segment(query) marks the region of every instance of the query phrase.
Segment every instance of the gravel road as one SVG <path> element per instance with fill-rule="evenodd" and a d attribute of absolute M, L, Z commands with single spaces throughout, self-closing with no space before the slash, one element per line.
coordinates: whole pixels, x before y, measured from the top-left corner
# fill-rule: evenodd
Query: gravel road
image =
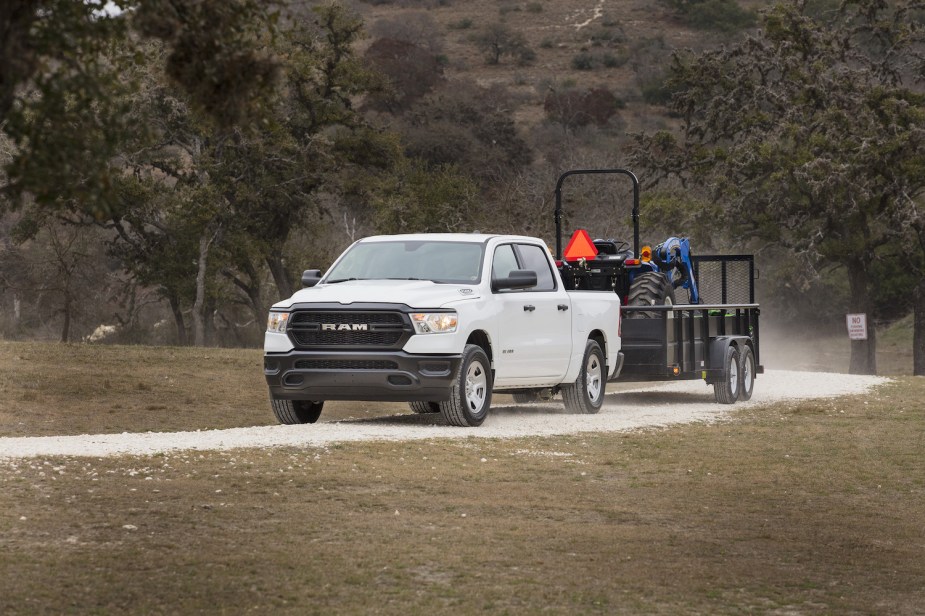
<path fill-rule="evenodd" d="M 146 455 L 179 450 L 222 450 L 238 448 L 296 446 L 324 446 L 332 443 L 371 440 L 412 440 L 446 438 L 509 438 L 571 434 L 586 432 L 613 432 L 699 421 L 720 420 L 734 407 L 715 403 L 712 388 L 701 381 L 681 381 L 632 387 L 622 386 L 618 392 L 608 394 L 605 406 L 597 415 L 573 415 L 565 413 L 559 401 L 527 405 L 507 405 L 500 399 L 495 402 L 485 423 L 479 428 L 458 428 L 445 426 L 440 416 L 404 414 L 371 419 L 324 422 L 301 426 L 267 426 L 191 432 L 156 433 L 131 433 L 77 436 L 0 438 L 0 459 L 58 455 L 99 457 L 122 455 Z M 760 406 L 782 401 L 862 394 L 890 379 L 881 377 L 812 372 L 769 371 L 758 377 L 752 401 L 735 405 Z"/>

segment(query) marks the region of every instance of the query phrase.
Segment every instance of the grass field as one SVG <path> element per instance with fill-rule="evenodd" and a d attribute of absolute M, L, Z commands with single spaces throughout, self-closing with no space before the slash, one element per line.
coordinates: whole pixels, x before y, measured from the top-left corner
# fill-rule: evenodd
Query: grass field
<path fill-rule="evenodd" d="M 866 396 L 795 403 L 739 411 L 732 422 L 629 433 L 519 439 L 347 444 L 331 448 L 275 449 L 99 459 L 51 458 L 0 462 L 0 614 L 69 613 L 478 613 L 921 614 L 925 599 L 925 379 L 902 377 Z M 270 423 L 260 372 L 260 353 L 252 351 L 96 347 L 1 343 L 0 348 L 0 435 L 201 428 Z M 342 415 L 372 413 L 371 408 L 341 406 L 331 411 Z"/>

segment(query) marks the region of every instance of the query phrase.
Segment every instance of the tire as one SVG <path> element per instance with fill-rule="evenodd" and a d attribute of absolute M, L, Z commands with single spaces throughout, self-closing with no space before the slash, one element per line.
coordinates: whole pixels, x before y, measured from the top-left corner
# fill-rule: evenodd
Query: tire
<path fill-rule="evenodd" d="M 487 415 L 491 403 L 492 377 L 488 356 L 480 346 L 470 344 L 465 347 L 459 369 L 452 386 L 449 400 L 439 403 L 440 411 L 448 424 L 453 426 L 472 427 L 481 425 Z"/>
<path fill-rule="evenodd" d="M 568 412 L 579 414 L 593 414 L 598 412 L 603 404 L 607 378 L 606 364 L 603 352 L 597 341 L 593 340 L 588 340 L 583 358 L 582 368 L 575 382 L 561 386 L 562 395 L 565 407 Z"/>
<path fill-rule="evenodd" d="M 756 368 L 754 354 L 751 348 L 746 345 L 742 350 L 740 357 L 740 365 L 739 369 L 740 383 L 739 395 L 738 399 L 742 401 L 747 401 L 751 398 L 753 393 L 756 375 Z"/>
<path fill-rule="evenodd" d="M 539 394 L 534 390 L 513 391 L 512 395 L 513 399 L 516 404 L 526 404 L 536 402 L 539 400 Z"/>
<path fill-rule="evenodd" d="M 315 423 L 320 418 L 324 402 L 322 401 L 271 399 L 271 405 L 275 416 L 281 424 L 298 424 Z"/>
<path fill-rule="evenodd" d="M 714 383 L 714 391 L 716 402 L 723 404 L 733 404 L 738 399 L 741 388 L 741 379 L 739 369 L 739 353 L 735 346 L 730 345 L 725 352 L 722 374 L 721 380 Z"/>
<path fill-rule="evenodd" d="M 628 306 L 642 306 L 675 305 L 674 287 L 668 277 L 659 272 L 647 272 L 637 276 L 633 281 L 629 291 Z M 658 312 L 631 311 L 626 313 L 626 318 L 661 318 L 662 314 Z"/>
<path fill-rule="evenodd" d="M 414 413 L 421 414 L 428 414 L 440 412 L 440 408 L 439 403 L 430 401 L 413 401 L 409 402 L 409 406 Z"/>

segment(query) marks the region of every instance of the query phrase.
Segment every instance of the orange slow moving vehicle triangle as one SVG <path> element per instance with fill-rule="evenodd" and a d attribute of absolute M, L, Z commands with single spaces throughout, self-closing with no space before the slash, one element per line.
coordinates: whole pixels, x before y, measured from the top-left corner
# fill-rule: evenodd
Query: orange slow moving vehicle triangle
<path fill-rule="evenodd" d="M 565 261 L 576 261 L 582 258 L 591 259 L 597 255 L 598 251 L 586 230 L 580 229 L 575 231 L 568 244 L 563 254 Z"/>

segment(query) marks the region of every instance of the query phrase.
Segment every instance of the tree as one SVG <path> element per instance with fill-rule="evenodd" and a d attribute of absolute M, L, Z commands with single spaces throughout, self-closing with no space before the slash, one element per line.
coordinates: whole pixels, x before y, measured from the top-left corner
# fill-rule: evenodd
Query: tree
<path fill-rule="evenodd" d="M 532 53 L 528 46 L 525 38 L 521 33 L 513 31 L 503 23 L 494 23 L 489 25 L 481 32 L 473 37 L 473 41 L 480 50 L 487 54 L 487 62 L 492 65 L 498 65 L 502 57 L 507 56 L 520 59 L 525 62 L 529 62 L 532 57 Z"/>
<path fill-rule="evenodd" d="M 633 162 L 651 175 L 651 184 L 674 175 L 687 183 L 707 188 L 725 208 L 725 221 L 740 232 L 785 246 L 813 265 L 835 264 L 845 269 L 850 289 L 850 311 L 872 314 L 872 264 L 900 234 L 892 219 L 915 203 L 925 188 L 925 97 L 913 87 L 921 72 L 922 33 L 913 10 L 918 3 L 904 1 L 887 3 L 846 2 L 837 18 L 820 22 L 805 14 L 802 2 L 792 2 L 770 9 L 759 32 L 728 48 L 695 55 L 675 55 L 670 77 L 676 92 L 670 106 L 685 122 L 681 136 L 666 131 L 637 136 L 632 155 Z M 852 341 L 851 373 L 875 373 L 875 334 L 872 329 L 868 341 Z"/>

